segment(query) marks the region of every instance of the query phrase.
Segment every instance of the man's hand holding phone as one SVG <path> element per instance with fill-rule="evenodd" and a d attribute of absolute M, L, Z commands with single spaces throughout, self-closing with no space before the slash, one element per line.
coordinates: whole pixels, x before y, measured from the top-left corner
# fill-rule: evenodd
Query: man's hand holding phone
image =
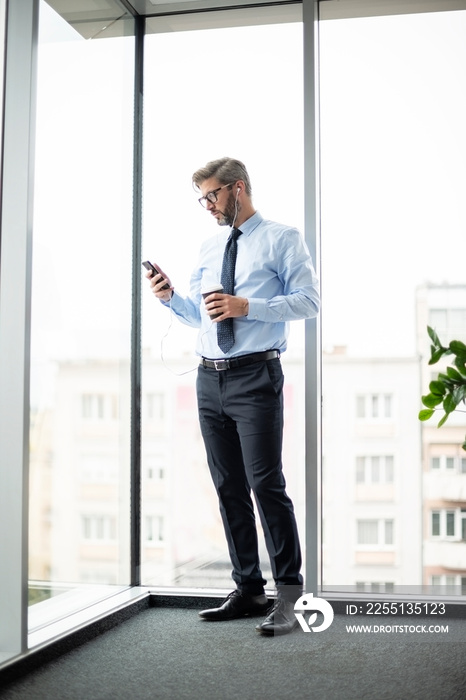
<path fill-rule="evenodd" d="M 173 292 L 173 288 L 168 277 L 160 268 L 149 261 L 144 261 L 142 264 L 147 271 L 146 276 L 149 280 L 150 287 L 155 296 L 161 300 L 166 301 L 170 300 Z"/>

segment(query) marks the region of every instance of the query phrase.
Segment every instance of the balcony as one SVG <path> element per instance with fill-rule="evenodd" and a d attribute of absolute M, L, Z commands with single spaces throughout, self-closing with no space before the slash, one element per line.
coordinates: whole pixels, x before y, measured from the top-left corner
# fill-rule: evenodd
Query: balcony
<path fill-rule="evenodd" d="M 425 542 L 424 555 L 424 565 L 430 567 L 435 566 L 442 567 L 453 570 L 462 570 L 466 571 L 466 542 L 461 540 L 455 541 L 442 540 L 436 541 L 432 541 Z"/>
<path fill-rule="evenodd" d="M 453 502 L 464 502 L 466 506 L 466 474 L 452 473 L 444 473 L 430 472 L 424 476 L 424 500 L 434 502 L 444 501 Z"/>

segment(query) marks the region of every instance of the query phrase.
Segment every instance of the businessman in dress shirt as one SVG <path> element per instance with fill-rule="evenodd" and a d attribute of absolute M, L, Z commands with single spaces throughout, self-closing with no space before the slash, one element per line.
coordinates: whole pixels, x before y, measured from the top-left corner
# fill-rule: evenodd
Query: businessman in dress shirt
<path fill-rule="evenodd" d="M 262 615 L 266 618 L 255 628 L 263 635 L 286 635 L 297 626 L 293 603 L 302 595 L 301 552 L 293 505 L 287 493 L 282 467 L 283 401 L 283 375 L 280 358 L 287 346 L 288 325 L 290 321 L 315 317 L 319 310 L 318 284 L 310 254 L 298 229 L 264 219 L 254 207 L 249 176 L 243 163 L 230 157 L 210 162 L 193 174 L 193 183 L 201 195 L 199 201 L 221 228 L 217 234 L 202 244 L 198 262 L 192 275 L 189 296 L 183 297 L 176 291 L 165 273 L 149 278 L 152 291 L 182 322 L 199 329 L 196 351 L 200 358 L 197 381 L 199 419 L 210 471 L 217 492 L 236 588 L 219 607 L 199 612 L 202 620 L 219 621 Z M 237 230 L 237 252 L 233 294 L 216 292 L 203 299 L 202 290 L 220 282 L 224 251 L 231 232 Z M 260 566 L 256 525 L 251 492 L 257 504 L 277 593 L 275 603 L 271 606 L 264 589 L 265 583 Z M 227 319 L 233 319 L 234 342 L 230 350 L 224 351 L 218 345 L 217 326 Z"/>

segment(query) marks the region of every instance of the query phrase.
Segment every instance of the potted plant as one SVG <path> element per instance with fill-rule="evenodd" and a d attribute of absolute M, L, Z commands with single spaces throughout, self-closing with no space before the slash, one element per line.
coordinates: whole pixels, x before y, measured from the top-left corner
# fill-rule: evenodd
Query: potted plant
<path fill-rule="evenodd" d="M 442 345 L 436 332 L 428 325 L 427 330 L 432 343 L 431 348 L 431 357 L 428 365 L 436 364 L 443 356 L 454 355 L 452 366 L 448 366 L 444 372 L 440 372 L 436 380 L 430 382 L 428 394 L 422 396 L 422 404 L 427 407 L 419 412 L 419 420 L 424 421 L 430 419 L 441 404 L 444 414 L 438 423 L 438 427 L 442 426 L 454 410 L 461 410 L 457 407 L 462 403 L 466 408 L 466 346 L 463 342 L 456 340 L 451 341 L 447 347 Z M 466 451 L 466 438 L 461 447 Z"/>

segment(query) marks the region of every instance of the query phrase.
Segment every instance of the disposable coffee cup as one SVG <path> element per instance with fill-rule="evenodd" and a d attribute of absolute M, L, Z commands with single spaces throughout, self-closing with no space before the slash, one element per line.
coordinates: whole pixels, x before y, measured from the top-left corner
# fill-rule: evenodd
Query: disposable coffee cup
<path fill-rule="evenodd" d="M 216 292 L 223 293 L 223 286 L 218 283 L 202 289 L 201 293 L 204 299 L 210 295 Z M 221 313 L 218 313 L 214 314 L 209 314 L 210 318 L 214 319 L 221 315 Z"/>

